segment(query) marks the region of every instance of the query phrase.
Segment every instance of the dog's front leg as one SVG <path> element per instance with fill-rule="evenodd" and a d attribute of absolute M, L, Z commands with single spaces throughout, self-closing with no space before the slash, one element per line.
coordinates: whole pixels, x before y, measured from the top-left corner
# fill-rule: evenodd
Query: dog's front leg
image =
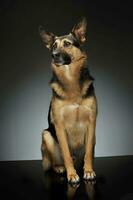
<path fill-rule="evenodd" d="M 70 153 L 67 140 L 66 136 L 65 131 L 62 125 L 55 125 L 56 131 L 57 136 L 58 140 L 61 150 L 61 151 L 63 158 L 65 166 L 67 172 L 67 176 L 68 182 L 72 183 L 76 183 L 79 182 L 79 176 L 77 174 L 75 168 L 74 170 L 74 166 L 72 158 L 70 154 Z"/>
<path fill-rule="evenodd" d="M 94 179 L 96 175 L 93 169 L 93 163 L 94 155 L 95 139 L 95 135 L 96 119 L 96 113 L 92 111 L 90 114 L 89 124 L 88 129 L 86 136 L 85 146 L 85 150 L 84 167 L 84 179 L 88 180 L 92 180 Z"/>

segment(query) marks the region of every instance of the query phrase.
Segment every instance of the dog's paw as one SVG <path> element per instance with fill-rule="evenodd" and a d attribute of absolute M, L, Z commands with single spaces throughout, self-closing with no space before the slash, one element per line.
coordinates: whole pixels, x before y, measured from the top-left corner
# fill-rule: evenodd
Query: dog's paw
<path fill-rule="evenodd" d="M 56 173 L 63 174 L 65 171 L 65 167 L 61 165 L 59 166 L 54 166 L 54 170 Z"/>
<path fill-rule="evenodd" d="M 92 170 L 88 170 L 90 171 L 85 171 L 84 174 L 83 178 L 85 179 L 83 180 L 94 180 L 96 177 L 96 173 Z"/>
<path fill-rule="evenodd" d="M 67 177 L 68 181 L 68 183 L 72 184 L 76 184 L 79 183 L 80 179 L 78 175 L 75 173 L 71 174 L 70 173 Z"/>

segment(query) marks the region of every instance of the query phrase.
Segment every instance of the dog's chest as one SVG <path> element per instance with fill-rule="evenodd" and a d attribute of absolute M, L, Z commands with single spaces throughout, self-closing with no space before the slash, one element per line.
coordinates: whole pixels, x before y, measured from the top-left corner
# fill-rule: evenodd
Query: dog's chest
<path fill-rule="evenodd" d="M 80 127 L 86 123 L 88 120 L 89 114 L 88 110 L 89 112 L 89 107 L 88 107 L 85 105 L 81 105 L 77 103 L 71 103 L 73 104 L 69 104 L 62 107 L 60 113 L 63 120 L 64 121 L 70 125 L 70 126 L 72 125 L 73 127 L 73 124 L 77 126 L 81 126 Z"/>
<path fill-rule="evenodd" d="M 89 113 L 86 107 L 82 105 L 76 104 L 78 103 L 74 103 L 64 106 L 61 110 L 61 115 L 65 129 L 66 130 L 69 141 L 69 145 L 70 143 L 71 147 L 75 147 L 81 145 L 79 146 L 83 145 L 86 132 L 87 132 L 88 125 Z"/>

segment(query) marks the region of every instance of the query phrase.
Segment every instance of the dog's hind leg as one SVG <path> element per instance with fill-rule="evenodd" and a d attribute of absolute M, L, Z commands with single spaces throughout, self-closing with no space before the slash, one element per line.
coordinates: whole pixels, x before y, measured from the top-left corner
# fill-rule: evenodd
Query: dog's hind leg
<path fill-rule="evenodd" d="M 44 130 L 42 134 L 42 144 L 41 148 L 42 154 L 42 163 L 44 171 L 49 170 L 47 169 L 53 168 L 55 172 L 59 173 L 63 173 L 65 170 L 64 164 L 63 162 L 63 158 L 62 160 L 60 149 L 58 144 L 55 140 L 50 132 L 51 131 L 45 130 Z"/>

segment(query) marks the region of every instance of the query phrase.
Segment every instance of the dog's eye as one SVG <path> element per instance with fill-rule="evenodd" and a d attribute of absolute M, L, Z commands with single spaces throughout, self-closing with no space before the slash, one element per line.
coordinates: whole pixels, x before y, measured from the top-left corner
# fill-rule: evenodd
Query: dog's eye
<path fill-rule="evenodd" d="M 53 49 L 54 51 L 57 47 L 57 43 L 54 43 L 53 45 Z"/>
<path fill-rule="evenodd" d="M 67 41 L 64 41 L 64 47 L 67 47 L 71 45 L 71 43 Z"/>

